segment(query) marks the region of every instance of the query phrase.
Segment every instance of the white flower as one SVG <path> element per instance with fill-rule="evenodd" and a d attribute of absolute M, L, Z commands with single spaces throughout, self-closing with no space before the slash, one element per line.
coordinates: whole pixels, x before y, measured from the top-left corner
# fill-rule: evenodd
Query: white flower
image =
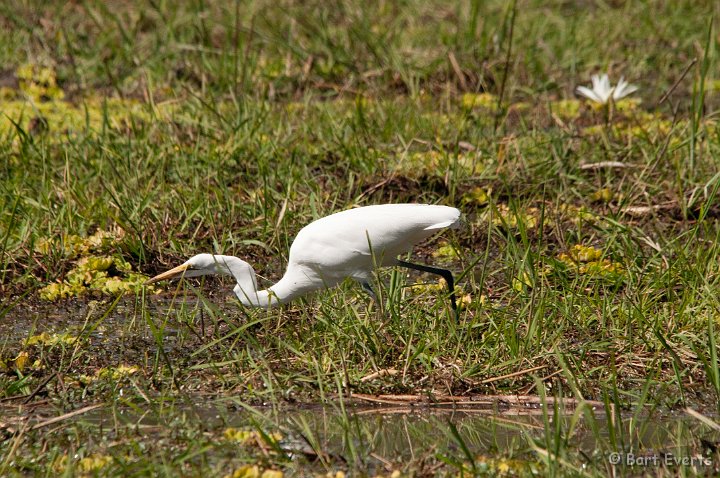
<path fill-rule="evenodd" d="M 607 104 L 611 97 L 615 101 L 621 99 L 636 91 L 639 87 L 626 82 L 622 76 L 617 86 L 611 87 L 607 73 L 602 75 L 592 75 L 592 89 L 582 86 L 576 88 L 577 93 L 591 100 L 601 104 Z"/>

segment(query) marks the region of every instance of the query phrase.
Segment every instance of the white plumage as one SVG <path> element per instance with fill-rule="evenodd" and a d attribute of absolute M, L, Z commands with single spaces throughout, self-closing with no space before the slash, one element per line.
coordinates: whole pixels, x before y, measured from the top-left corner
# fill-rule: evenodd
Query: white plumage
<path fill-rule="evenodd" d="M 439 274 L 446 278 L 453 292 L 452 276 L 449 271 L 400 261 L 397 256 L 408 252 L 416 244 L 445 228 L 457 228 L 459 223 L 460 211 L 451 207 L 436 205 L 410 204 L 387 204 L 362 207 L 339 212 L 312 222 L 300 230 L 290 248 L 287 270 L 281 280 L 267 290 L 258 290 L 255 272 L 249 264 L 233 256 L 202 254 L 196 255 L 180 266 L 150 279 L 148 283 L 181 276 L 189 277 L 213 274 L 226 274 L 234 276 L 237 282 L 234 291 L 244 305 L 267 307 L 274 303 L 283 303 L 314 290 L 332 287 L 349 277 L 359 281 L 370 291 L 369 283 L 375 266 L 393 266 L 397 265 Z"/>

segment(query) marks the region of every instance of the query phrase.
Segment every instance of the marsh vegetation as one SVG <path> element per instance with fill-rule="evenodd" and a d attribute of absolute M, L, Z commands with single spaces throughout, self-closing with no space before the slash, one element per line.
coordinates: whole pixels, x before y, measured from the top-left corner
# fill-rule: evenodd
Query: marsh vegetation
<path fill-rule="evenodd" d="M 196 476 L 501 475 L 715 474 L 720 466 L 719 258 L 720 71 L 717 60 L 719 5 L 711 1 L 589 2 L 426 2 L 400 2 L 223 2 L 5 2 L 0 10 L 0 475 Z M 435 277 L 392 270 L 378 271 L 375 302 L 351 282 L 268 311 L 244 309 L 232 296 L 229 279 L 212 278 L 143 287 L 144 280 L 200 252 L 231 254 L 252 262 L 265 285 L 282 275 L 293 235 L 312 220 L 352 206 L 390 202 L 427 202 L 459 207 L 466 225 L 417 247 L 415 257 L 456 271 L 462 312 L 456 320 Z M 595 105 L 575 95 L 575 88 L 603 71 L 639 86 L 639 91 L 608 105 Z M 689 463 L 628 466 L 609 462 L 610 453 L 703 458 Z M 495 396 L 484 405 L 449 402 L 485 396 Z M 532 405 L 510 403 L 517 396 L 532 397 Z"/>

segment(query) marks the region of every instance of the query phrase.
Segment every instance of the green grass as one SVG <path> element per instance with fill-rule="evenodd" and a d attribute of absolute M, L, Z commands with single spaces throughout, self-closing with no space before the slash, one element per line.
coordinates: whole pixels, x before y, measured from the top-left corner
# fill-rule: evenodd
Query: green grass
<path fill-rule="evenodd" d="M 683 422 L 664 444 L 688 455 L 704 453 L 720 408 L 720 364 L 717 351 L 720 316 L 719 129 L 720 77 L 716 2 L 518 2 L 334 2 L 288 3 L 154 2 L 108 6 L 101 2 L 44 5 L 13 1 L 0 7 L 0 321 L 0 417 L 0 474 L 49 474 L 84 469 L 80 457 L 112 457 L 90 474 L 226 474 L 247 463 L 299 475 L 310 461 L 290 461 L 271 443 L 231 447 L 221 437 L 230 417 L 209 424 L 195 409 L 200 402 L 234 403 L 238 410 L 271 403 L 275 419 L 253 425 L 260 436 L 282 428 L 282 412 L 297 403 L 327 403 L 340 410 L 338 424 L 348 444 L 339 457 L 322 457 L 313 471 L 369 474 L 502 473 L 503 460 L 518 460 L 516 474 L 606 475 L 605 453 L 642 447 L 636 435 L 659 414 L 691 407 L 710 417 L 702 431 Z M 227 280 L 185 281 L 116 297 L 129 271 L 152 275 L 200 252 L 233 254 L 253 264 L 266 285 L 282 275 L 294 233 L 312 220 L 349 207 L 387 202 L 423 202 L 453 205 L 464 211 L 465 227 L 417 247 L 415 257 L 452 268 L 468 301 L 457 322 L 432 278 L 390 270 L 378 271 L 379 302 L 372 301 L 349 282 L 270 311 L 248 310 L 226 295 L 233 285 Z M 566 422 L 552 417 L 567 415 L 545 402 L 542 432 L 520 424 L 524 439 L 509 447 L 481 448 L 493 435 L 469 434 L 456 424 L 446 430 L 454 448 L 380 469 L 369 465 L 359 444 L 370 433 L 344 409 L 350 393 L 395 394 L 525 394 L 599 401 L 614 406 L 617 423 L 582 407 Z M 574 87 L 605 71 L 641 86 L 633 98 L 604 111 L 575 99 Z M 31 416 L 31 425 L 97 402 L 110 423 L 71 419 L 34 431 L 13 420 Z M 52 302 L 41 299 L 49 283 L 86 293 Z M 319 449 L 324 444 L 300 417 L 289 427 Z M 114 257 L 105 271 L 83 269 L 82 257 Z M 591 450 L 572 438 L 580 429 L 595 438 Z M 146 408 L 154 421 L 146 435 L 138 431 Z M 654 472 L 692 474 L 703 469 L 666 467 Z M 391 369 L 396 372 L 363 382 L 368 374 Z"/>

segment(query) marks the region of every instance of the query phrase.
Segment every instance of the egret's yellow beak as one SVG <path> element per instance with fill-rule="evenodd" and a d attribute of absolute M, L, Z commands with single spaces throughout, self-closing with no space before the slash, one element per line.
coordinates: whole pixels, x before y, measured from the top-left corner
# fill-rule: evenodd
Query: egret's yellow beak
<path fill-rule="evenodd" d="M 146 281 L 145 284 L 146 285 L 152 284 L 163 280 L 176 278 L 177 277 L 182 277 L 189 268 L 191 266 L 188 264 L 183 264 L 158 275 Z"/>

